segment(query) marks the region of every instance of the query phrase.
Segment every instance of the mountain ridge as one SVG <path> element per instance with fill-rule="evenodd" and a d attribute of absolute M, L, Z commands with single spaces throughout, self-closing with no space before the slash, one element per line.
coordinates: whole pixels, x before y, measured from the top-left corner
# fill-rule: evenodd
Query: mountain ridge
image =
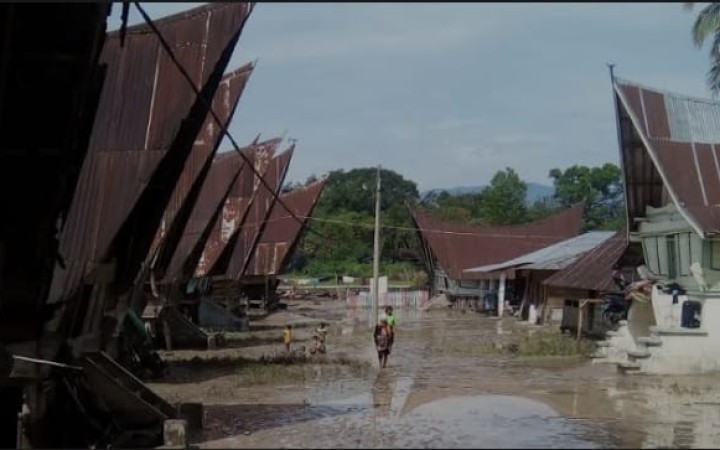
<path fill-rule="evenodd" d="M 486 186 L 482 185 L 478 186 L 459 186 L 451 188 L 437 188 L 428 190 L 421 193 L 420 196 L 423 200 L 430 195 L 437 195 L 443 192 L 446 192 L 451 195 L 454 196 L 466 194 L 473 194 L 481 192 Z M 550 197 L 554 195 L 555 190 L 553 186 L 549 186 L 541 183 L 529 182 L 527 184 L 527 189 L 526 202 L 530 204 L 545 197 Z"/>

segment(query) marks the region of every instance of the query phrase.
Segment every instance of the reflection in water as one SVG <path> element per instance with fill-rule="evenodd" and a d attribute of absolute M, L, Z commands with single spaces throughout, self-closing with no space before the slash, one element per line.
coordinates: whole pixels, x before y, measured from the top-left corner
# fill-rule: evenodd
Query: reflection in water
<path fill-rule="evenodd" d="M 392 400 L 396 382 L 394 371 L 390 370 L 381 370 L 378 374 L 372 388 L 373 398 L 373 406 L 375 409 L 375 415 L 380 417 L 389 415 Z"/>
<path fill-rule="evenodd" d="M 404 432 L 398 434 L 405 437 L 399 443 L 401 447 L 505 448 L 557 447 L 594 448 L 602 447 L 606 439 L 603 431 L 575 421 L 567 421 L 551 408 L 539 402 L 519 397 L 504 395 L 479 395 L 481 396 L 453 397 L 421 405 L 403 418 L 403 422 L 397 426 Z"/>

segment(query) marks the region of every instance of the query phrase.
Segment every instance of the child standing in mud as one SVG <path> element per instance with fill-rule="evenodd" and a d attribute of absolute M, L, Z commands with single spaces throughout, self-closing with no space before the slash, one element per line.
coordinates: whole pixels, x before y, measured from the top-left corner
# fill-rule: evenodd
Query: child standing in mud
<path fill-rule="evenodd" d="M 292 341 L 293 343 L 293 335 L 292 326 L 287 324 L 284 330 L 283 335 L 284 342 L 286 349 L 287 352 L 290 352 Z"/>

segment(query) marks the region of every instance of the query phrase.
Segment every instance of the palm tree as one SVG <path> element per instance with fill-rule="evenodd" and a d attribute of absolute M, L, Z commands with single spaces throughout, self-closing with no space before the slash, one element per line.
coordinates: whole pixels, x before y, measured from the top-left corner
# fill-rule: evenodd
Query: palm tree
<path fill-rule="evenodd" d="M 706 40 L 712 36 L 712 41 L 710 51 L 711 66 L 707 74 L 707 80 L 708 86 L 714 96 L 720 95 L 720 2 L 714 2 L 705 7 L 699 12 L 692 29 L 692 36 L 694 44 L 699 48 L 702 48 Z M 685 10 L 691 10 L 695 3 L 693 2 L 688 2 L 684 4 Z"/>

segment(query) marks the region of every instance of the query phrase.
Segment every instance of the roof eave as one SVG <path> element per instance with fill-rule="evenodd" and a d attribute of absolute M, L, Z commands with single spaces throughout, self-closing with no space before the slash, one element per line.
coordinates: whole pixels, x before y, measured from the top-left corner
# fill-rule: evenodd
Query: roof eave
<path fill-rule="evenodd" d="M 617 81 L 615 81 L 613 87 L 616 94 L 620 100 L 624 109 L 631 121 L 642 142 L 661 178 L 670 196 L 678 210 L 696 232 L 703 238 L 707 237 L 705 232 L 700 225 L 689 213 L 685 208 L 677 195 L 661 165 L 643 129 L 640 125 L 640 121 L 633 110 L 629 106 L 629 102 L 618 85 Z M 621 152 L 624 152 L 625 145 L 621 145 Z M 637 84 L 628 82 L 628 84 L 638 85 Z"/>

